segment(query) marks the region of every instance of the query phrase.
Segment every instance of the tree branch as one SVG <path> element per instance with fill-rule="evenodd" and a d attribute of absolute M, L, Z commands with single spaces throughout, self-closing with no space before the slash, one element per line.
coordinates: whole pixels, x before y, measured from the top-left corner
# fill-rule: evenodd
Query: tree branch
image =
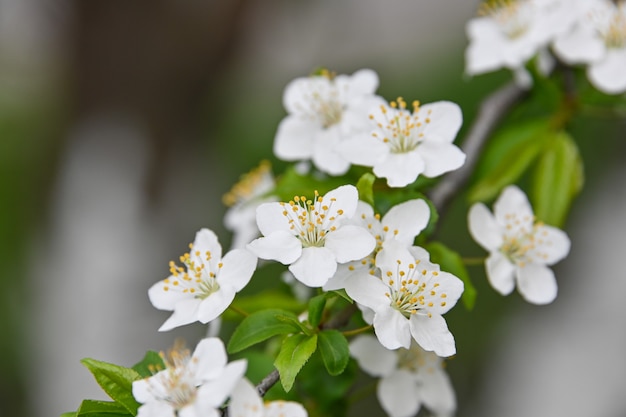
<path fill-rule="evenodd" d="M 480 106 L 478 114 L 460 147 L 466 153 L 466 161 L 462 167 L 444 177 L 430 192 L 430 198 L 440 215 L 446 210 L 451 200 L 468 181 L 477 162 L 482 149 L 493 129 L 508 112 L 512 106 L 522 99 L 528 91 L 512 82 L 497 90 L 485 98 Z"/>

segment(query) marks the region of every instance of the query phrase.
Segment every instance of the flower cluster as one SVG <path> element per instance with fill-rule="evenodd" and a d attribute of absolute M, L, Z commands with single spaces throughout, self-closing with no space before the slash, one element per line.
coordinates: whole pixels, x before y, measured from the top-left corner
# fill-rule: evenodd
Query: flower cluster
<path fill-rule="evenodd" d="M 626 10 L 623 2 L 614 2 L 610 0 L 485 0 L 481 5 L 478 17 L 469 21 L 466 28 L 470 43 L 466 51 L 466 72 L 471 75 L 479 74 L 503 68 L 514 70 L 518 74 L 524 74 L 524 65 L 536 55 L 545 60 L 550 46 L 560 60 L 570 64 L 588 64 L 588 79 L 598 89 L 611 95 L 626 91 L 626 76 L 623 70 L 626 64 Z"/>

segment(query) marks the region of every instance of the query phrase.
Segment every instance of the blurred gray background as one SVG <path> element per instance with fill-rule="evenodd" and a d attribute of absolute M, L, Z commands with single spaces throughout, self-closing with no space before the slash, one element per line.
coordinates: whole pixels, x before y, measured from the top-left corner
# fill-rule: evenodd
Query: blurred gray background
<path fill-rule="evenodd" d="M 389 99 L 452 100 L 463 106 L 466 122 L 473 118 L 478 100 L 509 78 L 505 73 L 471 79 L 463 76 L 464 23 L 475 14 L 478 1 L 444 0 L 341 1 L 235 0 L 200 1 L 0 0 L 0 263 L 0 410 L 2 415 L 45 417 L 76 409 L 83 398 L 105 398 L 79 359 L 89 357 L 130 366 L 148 350 L 166 349 L 178 335 L 194 344 L 204 330 L 195 324 L 160 335 L 156 330 L 169 314 L 155 310 L 147 300 L 147 288 L 168 273 L 167 261 L 177 258 L 200 227 L 214 228 L 226 248 L 230 239 L 222 225 L 221 195 L 262 158 L 272 159 L 271 146 L 277 124 L 284 115 L 281 100 L 285 83 L 322 65 L 346 74 L 367 66 L 377 71 L 381 80 L 380 94 Z M 587 141 L 580 144 L 586 163 L 587 183 L 567 223 L 573 246 L 569 258 L 556 268 L 561 293 L 555 303 L 545 308 L 524 304 L 516 294 L 503 300 L 486 286 L 481 268 L 471 269 L 480 294 L 476 309 L 468 314 L 460 305 L 448 315 L 450 326 L 457 339 L 458 355 L 448 365 L 459 399 L 459 416 L 626 416 L 626 359 L 626 311 L 622 308 L 626 279 L 623 266 L 626 204 L 624 158 L 626 149 L 623 120 L 584 121 L 576 127 Z M 481 254 L 466 234 L 464 214 L 467 207 L 461 197 L 442 238 L 453 248 Z M 355 408 L 354 414 L 375 415 L 376 402 Z"/>

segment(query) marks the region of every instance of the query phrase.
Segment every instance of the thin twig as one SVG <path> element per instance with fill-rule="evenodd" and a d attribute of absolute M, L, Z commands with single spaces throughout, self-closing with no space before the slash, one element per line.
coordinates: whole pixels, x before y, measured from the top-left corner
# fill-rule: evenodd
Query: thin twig
<path fill-rule="evenodd" d="M 266 376 L 256 387 L 257 391 L 262 398 L 267 392 L 279 379 L 279 374 L 278 370 L 274 369 L 271 373 Z"/>
<path fill-rule="evenodd" d="M 516 103 L 525 95 L 527 91 L 514 83 L 509 83 L 491 94 L 481 103 L 478 114 L 460 147 L 466 153 L 466 161 L 461 168 L 445 176 L 432 190 L 429 194 L 432 202 L 440 215 L 446 210 L 451 200 L 467 182 L 472 173 L 482 149 L 488 138 L 495 127 L 508 112 L 512 106 Z"/>

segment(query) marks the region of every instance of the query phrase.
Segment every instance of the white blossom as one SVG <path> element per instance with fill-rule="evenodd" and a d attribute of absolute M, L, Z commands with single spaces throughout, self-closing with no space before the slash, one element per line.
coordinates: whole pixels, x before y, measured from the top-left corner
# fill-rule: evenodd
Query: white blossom
<path fill-rule="evenodd" d="M 557 297 L 557 284 L 553 271 L 548 267 L 562 259 L 569 253 L 570 241 L 567 235 L 559 229 L 536 221 L 532 208 L 524 192 L 515 186 L 506 187 L 494 205 L 493 215 L 483 203 L 476 203 L 470 209 L 468 217 L 469 230 L 474 240 L 490 253 L 485 263 L 488 280 L 494 289 L 504 295 L 510 294 L 516 286 L 521 295 L 529 302 L 536 304 L 546 304 L 551 302 Z"/>
<path fill-rule="evenodd" d="M 217 417 L 222 414 L 217 409 L 222 406 L 244 374 L 247 366 L 245 359 L 228 363 L 225 349 L 221 340 L 216 338 L 208 338 L 200 341 L 192 355 L 182 346 L 178 344 L 164 356 L 165 369 L 159 371 L 151 377 L 133 382 L 132 387 L 133 396 L 141 405 L 138 411 L 137 417 Z"/>
<path fill-rule="evenodd" d="M 274 153 L 279 159 L 291 161 L 311 160 L 319 170 L 332 175 L 342 175 L 349 169 L 350 163 L 336 152 L 336 146 L 342 141 L 367 129 L 367 110 L 383 100 L 374 94 L 378 84 L 378 76 L 373 70 L 363 69 L 351 75 L 334 75 L 325 70 L 320 75 L 298 78 L 287 85 L 282 99 L 288 114 L 279 125 L 274 144 Z"/>
<path fill-rule="evenodd" d="M 438 356 L 447 357 L 453 355 L 456 351 L 454 339 L 442 315 L 455 305 L 463 291 L 464 286 L 462 281 L 454 275 L 440 270 L 438 265 L 430 263 L 428 254 L 424 249 L 417 247 L 407 248 L 396 242 L 391 242 L 378 253 L 375 264 L 381 271 L 382 278 L 366 274 L 349 278 L 344 289 L 357 302 L 374 311 L 373 324 L 376 336 L 382 345 L 388 349 L 409 348 L 412 338 L 425 350 L 435 352 Z"/>
<path fill-rule="evenodd" d="M 194 243 L 190 245 L 190 252 L 181 256 L 180 260 L 184 267 L 178 266 L 171 260 L 170 265 L 170 276 L 152 286 L 148 292 L 150 300 L 155 308 L 174 312 L 160 328 L 160 332 L 168 330 L 197 321 L 207 323 L 217 318 L 232 302 L 236 293 L 245 287 L 256 269 L 257 259 L 252 253 L 245 249 L 235 249 L 229 252 L 222 258 L 222 249 L 214 232 L 208 229 L 201 229 L 196 235 Z"/>
<path fill-rule="evenodd" d="M 289 266 L 289 269 L 299 281 L 310 287 L 321 287 L 332 277 L 337 268 L 337 263 L 343 263 L 362 258 L 371 252 L 376 244 L 375 240 L 364 228 L 344 223 L 355 214 L 358 198 L 358 191 L 353 185 L 345 185 L 332 190 L 322 197 L 317 194 L 311 201 L 304 196 L 297 196 L 288 203 L 265 203 L 257 208 L 257 224 L 263 236 L 250 243 L 247 247 L 260 258 L 275 260 Z"/>
<path fill-rule="evenodd" d="M 422 105 L 417 101 L 413 101 L 413 111 L 408 110 L 405 100 L 400 98 L 395 102 L 382 104 L 371 111 L 370 116 L 372 128 L 369 133 L 345 141 L 338 147 L 342 156 L 354 164 L 373 167 L 373 173 L 380 178 L 386 178 L 389 187 L 403 187 L 414 182 L 418 176 L 435 177 L 456 169 L 462 166 L 465 160 L 465 154 L 452 143 L 462 123 L 462 114 L 459 106 L 451 102 L 443 101 Z"/>
<path fill-rule="evenodd" d="M 359 335 L 350 344 L 351 355 L 356 359 L 362 369 L 372 376 L 380 378 L 377 388 L 377 397 L 382 407 L 390 417 L 408 417 L 415 416 L 424 405 L 435 416 L 448 416 L 453 414 L 456 409 L 456 396 L 448 376 L 443 367 L 443 360 L 432 352 L 428 352 L 419 347 L 416 343 L 412 343 L 409 349 L 402 348 L 392 351 L 385 348 L 372 335 Z"/>
<path fill-rule="evenodd" d="M 277 400 L 264 403 L 256 389 L 247 379 L 244 378 L 239 381 L 232 394 L 228 412 L 229 417 L 307 417 L 308 413 L 301 404 L 291 401 L 287 401 Z"/>

